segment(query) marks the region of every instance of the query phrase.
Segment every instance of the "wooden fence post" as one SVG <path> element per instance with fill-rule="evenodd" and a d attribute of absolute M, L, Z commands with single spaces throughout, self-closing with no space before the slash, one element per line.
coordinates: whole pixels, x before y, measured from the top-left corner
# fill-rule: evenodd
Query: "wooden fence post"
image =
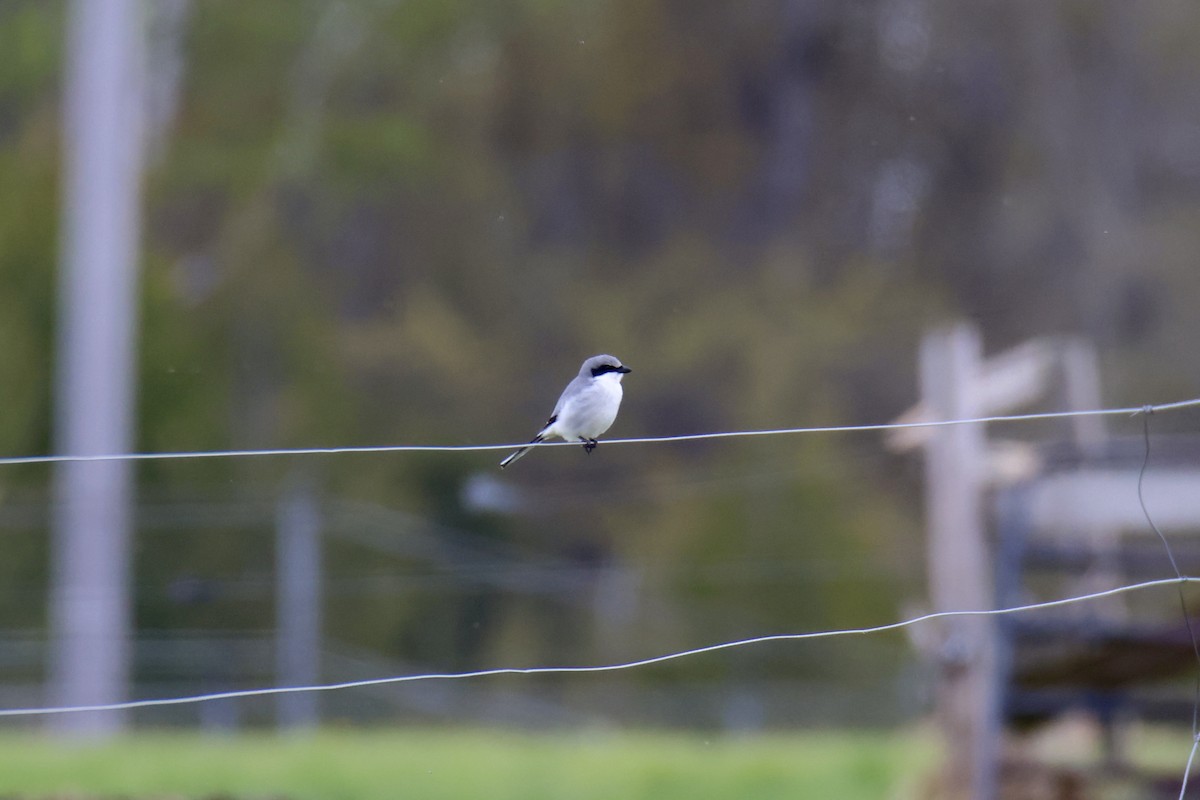
<path fill-rule="evenodd" d="M 925 472 L 929 583 L 935 611 L 987 609 L 993 601 L 993 583 L 982 511 L 982 495 L 985 484 L 986 440 L 982 423 L 935 427 L 925 449 Z M 941 630 L 937 711 L 946 742 L 945 786 L 947 798 L 978 800 L 995 798 L 999 736 L 994 627 L 991 619 L 962 617 L 945 621 Z M 972 326 L 962 324 L 932 332 L 923 339 L 920 354 L 920 379 L 923 404 L 934 419 L 959 419 L 979 416 L 978 392 L 982 350 L 979 332 Z"/>

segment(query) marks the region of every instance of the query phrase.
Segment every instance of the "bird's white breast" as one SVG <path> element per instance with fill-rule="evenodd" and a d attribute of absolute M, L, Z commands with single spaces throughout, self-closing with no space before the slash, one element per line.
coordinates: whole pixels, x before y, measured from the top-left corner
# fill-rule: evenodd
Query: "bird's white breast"
<path fill-rule="evenodd" d="M 565 406 L 556 425 L 562 432 L 563 437 L 569 439 L 578 437 L 595 438 L 607 431 L 614 421 L 618 411 L 623 394 L 619 373 L 607 373 L 592 380 L 590 384 Z"/>

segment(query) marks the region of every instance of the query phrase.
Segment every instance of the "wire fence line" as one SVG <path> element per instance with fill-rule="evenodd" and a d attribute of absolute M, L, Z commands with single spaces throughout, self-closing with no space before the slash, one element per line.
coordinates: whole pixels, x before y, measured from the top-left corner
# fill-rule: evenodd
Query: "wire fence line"
<path fill-rule="evenodd" d="M 1145 477 L 1150 464 L 1151 454 L 1150 411 L 1143 415 L 1144 453 L 1142 463 L 1137 475 L 1136 492 L 1138 502 L 1148 525 L 1158 537 L 1163 547 L 1177 579 L 1176 587 L 1183 619 L 1198 666 L 1200 666 L 1200 644 L 1191 620 L 1183 590 L 1186 580 L 1179 567 L 1168 539 L 1155 522 L 1145 501 L 1144 490 Z M 1196 694 L 1193 701 L 1192 720 L 1192 746 L 1186 763 L 1181 781 L 1179 800 L 1184 800 L 1191 773 L 1192 764 L 1200 743 L 1200 730 L 1197 723 L 1200 718 L 1200 674 L 1198 674 Z"/>
<path fill-rule="evenodd" d="M 1166 536 L 1153 519 L 1144 497 L 1144 486 L 1145 476 L 1150 464 L 1151 450 L 1151 443 L 1149 423 L 1149 414 L 1143 416 L 1144 455 L 1137 479 L 1137 498 L 1147 524 L 1156 535 L 1162 544 L 1173 571 L 1178 579 L 1182 580 L 1184 576 L 1179 567 L 1172 548 Z M 1200 642 L 1192 625 L 1181 583 L 1179 587 L 1179 600 L 1183 618 L 1198 667 L 1200 667 Z M 1193 715 L 1194 719 L 1200 714 L 1200 692 L 1199 690 Z"/>
<path fill-rule="evenodd" d="M 600 673 L 633 669 L 714 652 L 763 644 L 879 634 L 899 630 L 929 621 L 961 617 L 997 617 L 1060 607 L 1158 587 L 1200 582 L 1200 578 L 1186 576 L 1146 581 L 1064 598 L 998 609 L 982 610 L 957 610 L 929 613 L 901 621 L 866 627 L 811 632 L 771 634 L 733 640 L 631 661 L 603 665 L 506 667 L 459 672 L 431 673 L 391 676 L 335 683 L 236 690 L 176 697 L 135 700 L 108 704 L 0 709 L 0 717 L 24 717 L 113 710 L 125 710 L 158 706 L 191 704 L 217 700 L 340 690 L 363 687 L 437 680 L 461 680 L 503 675 L 530 675 Z"/>
<path fill-rule="evenodd" d="M 1200 580 L 1180 573 L 1168 541 L 1155 524 L 1145 504 L 1142 488 L 1150 457 L 1149 416 L 1156 413 L 1200 406 L 1200 398 L 1176 402 L 1132 407 L 990 416 L 959 419 L 860 425 L 783 428 L 605 440 L 607 444 L 665 443 L 725 438 L 803 434 L 865 432 L 1095 416 L 1142 415 L 1147 451 L 1137 481 L 1138 499 L 1148 523 L 1162 541 L 1176 577 L 1152 580 L 1055 600 L 991 610 L 962 610 L 935 612 L 902 621 L 867 627 L 813 632 L 774 634 L 732 640 L 630 661 L 603 665 L 508 667 L 470 671 L 387 676 L 353 681 L 295 686 L 279 686 L 101 704 L 0 709 L 0 718 L 27 717 L 201 703 L 217 700 L 331 691 L 363 687 L 440 680 L 460 680 L 505 675 L 577 674 L 621 671 L 736 648 L 771 643 L 886 633 L 929 621 L 959 617 L 996 617 L 1064 606 L 1157 587 L 1175 586 L 1198 662 L 1200 653 L 1183 594 L 1183 586 Z M 527 442 L 486 445 L 389 445 L 379 446 L 212 451 L 151 452 L 118 454 L 0 457 L 0 465 L 45 464 L 72 462 L 188 459 L 233 457 L 323 455 L 404 452 L 474 452 L 504 450 L 527 446 Z M 1192 746 L 1183 773 L 1179 798 L 1185 797 L 1195 755 L 1200 747 L 1200 732 L 1195 721 L 1200 712 L 1200 698 L 1193 712 Z M 569 441 L 535 444 L 535 446 L 577 446 Z"/>
<path fill-rule="evenodd" d="M 865 432 L 964 425 L 1089 417 L 1150 414 L 1200 406 L 1200 398 L 1160 404 L 1115 408 L 987 416 L 957 419 L 833 426 L 815 426 L 626 438 L 605 439 L 602 443 L 606 445 L 667 443 L 716 439 L 808 434 Z M 358 454 L 413 452 L 477 452 L 510 450 L 522 447 L 546 447 L 579 446 L 578 442 L 522 442 L 502 444 L 425 445 L 413 444 L 296 448 L 153 452 L 79 455 L 68 454 L 0 457 L 0 466 L 40 464 L 119 461 L 176 460 L 214 458 Z"/>

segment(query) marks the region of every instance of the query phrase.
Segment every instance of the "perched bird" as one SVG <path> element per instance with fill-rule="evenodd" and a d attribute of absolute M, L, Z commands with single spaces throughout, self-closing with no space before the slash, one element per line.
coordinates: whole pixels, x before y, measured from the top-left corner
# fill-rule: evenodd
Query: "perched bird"
<path fill-rule="evenodd" d="M 584 361 L 578 375 L 565 388 L 545 426 L 530 442 L 535 444 L 554 436 L 570 441 L 581 441 L 587 453 L 597 446 L 597 437 L 606 432 L 615 420 L 623 395 L 621 383 L 623 376 L 632 371 L 612 355 L 596 355 Z M 500 467 L 504 468 L 518 459 L 531 449 L 528 445 L 517 450 L 500 462 Z"/>

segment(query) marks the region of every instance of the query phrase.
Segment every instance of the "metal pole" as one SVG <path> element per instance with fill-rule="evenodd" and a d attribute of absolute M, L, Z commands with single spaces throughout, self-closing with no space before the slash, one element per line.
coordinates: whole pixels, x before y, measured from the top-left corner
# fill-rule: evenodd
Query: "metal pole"
<path fill-rule="evenodd" d="M 276 652 L 277 676 L 281 686 L 314 685 L 319 679 L 321 613 L 321 592 L 320 512 L 311 487 L 301 482 L 289 489 L 281 500 L 277 517 L 276 561 L 277 565 L 277 633 Z M 316 693 L 290 693 L 279 696 L 277 710 L 279 727 L 290 728 L 310 727 L 318 723 L 319 712 Z"/>
<path fill-rule="evenodd" d="M 138 0 L 75 0 L 70 11 L 64 103 L 64 215 L 61 260 L 55 439 L 58 452 L 84 455 L 128 452 L 132 442 L 141 130 L 141 33 Z M 51 693 L 57 705 L 87 705 L 125 700 L 130 672 L 129 538 L 132 487 L 129 464 L 117 462 L 62 464 L 55 471 L 53 582 L 50 606 L 52 637 Z M 103 734 L 121 729 L 125 717 L 116 711 L 55 716 L 55 729 L 80 734 Z"/>

